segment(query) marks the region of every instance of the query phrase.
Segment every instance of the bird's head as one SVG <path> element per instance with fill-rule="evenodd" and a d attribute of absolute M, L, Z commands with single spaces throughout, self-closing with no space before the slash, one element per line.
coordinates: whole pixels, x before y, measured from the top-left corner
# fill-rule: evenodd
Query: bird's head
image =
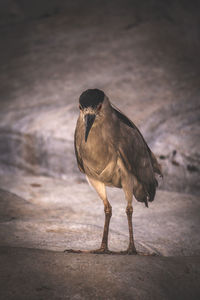
<path fill-rule="evenodd" d="M 79 109 L 85 124 L 85 142 L 87 142 L 87 139 L 91 128 L 97 116 L 99 116 L 101 112 L 102 106 L 105 96 L 104 92 L 98 89 L 88 89 L 82 93 L 79 99 Z"/>

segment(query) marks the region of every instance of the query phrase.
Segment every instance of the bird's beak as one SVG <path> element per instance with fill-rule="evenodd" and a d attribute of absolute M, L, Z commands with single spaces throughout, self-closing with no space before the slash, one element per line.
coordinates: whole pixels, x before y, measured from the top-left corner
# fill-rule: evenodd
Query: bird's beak
<path fill-rule="evenodd" d="M 87 137 L 88 139 L 89 132 L 94 122 L 96 115 L 94 114 L 86 114 L 84 118 L 85 118 L 85 142 L 87 142 Z"/>

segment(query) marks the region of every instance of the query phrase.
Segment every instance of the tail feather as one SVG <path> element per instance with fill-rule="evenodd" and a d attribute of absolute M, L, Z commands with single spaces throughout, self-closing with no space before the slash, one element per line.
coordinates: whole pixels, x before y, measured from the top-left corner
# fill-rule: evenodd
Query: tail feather
<path fill-rule="evenodd" d="M 149 149 L 150 156 L 153 169 L 154 172 L 162 177 L 163 177 L 161 165 L 159 164 L 155 156 L 151 150 Z"/>
<path fill-rule="evenodd" d="M 133 190 L 133 193 L 137 201 L 142 202 L 144 202 L 146 207 L 148 207 L 148 202 L 152 202 L 154 200 L 156 192 L 156 189 L 158 184 L 156 178 L 153 182 L 146 184 L 142 184 L 138 182 L 137 184 L 137 188 Z"/>
<path fill-rule="evenodd" d="M 156 181 L 155 183 L 150 185 L 148 189 L 149 199 L 150 203 L 151 202 L 154 200 L 156 192 L 156 186 L 157 188 Z"/>

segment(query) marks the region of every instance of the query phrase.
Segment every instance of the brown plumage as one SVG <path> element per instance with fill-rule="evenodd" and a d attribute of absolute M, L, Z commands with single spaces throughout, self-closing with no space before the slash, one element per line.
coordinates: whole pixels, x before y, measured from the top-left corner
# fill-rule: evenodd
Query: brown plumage
<path fill-rule="evenodd" d="M 162 175 L 161 168 L 137 127 L 119 110 L 112 105 L 106 95 L 98 89 L 84 91 L 80 97 L 79 102 L 80 113 L 75 132 L 75 150 L 78 166 L 81 172 L 85 173 L 89 181 L 96 190 L 101 199 L 103 200 L 105 213 L 105 222 L 102 243 L 100 249 L 89 252 L 96 253 L 114 253 L 108 250 L 108 236 L 109 224 L 112 213 L 112 209 L 106 194 L 105 186 L 111 186 L 119 188 L 123 188 L 127 202 L 127 206 L 126 210 L 129 228 L 129 245 L 127 251 L 119 252 L 132 254 L 136 253 L 133 236 L 132 221 L 132 200 L 133 194 L 138 201 L 143 202 L 148 206 L 148 202 L 154 200 L 157 184 L 155 173 Z M 71 252 L 75 250 L 67 250 Z"/>

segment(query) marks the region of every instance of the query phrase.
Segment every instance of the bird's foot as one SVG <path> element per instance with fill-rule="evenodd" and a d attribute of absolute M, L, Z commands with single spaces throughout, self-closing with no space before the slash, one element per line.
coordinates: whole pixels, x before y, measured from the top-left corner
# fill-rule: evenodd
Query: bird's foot
<path fill-rule="evenodd" d="M 156 253 L 144 252 L 140 252 L 135 249 L 135 247 L 129 247 L 127 250 L 123 251 L 111 251 L 107 248 L 101 248 L 93 250 L 80 250 L 68 249 L 64 250 L 64 253 L 73 253 L 82 254 L 80 253 L 86 254 L 90 253 L 91 254 L 101 254 L 118 255 L 132 255 L 149 256 L 156 256 L 160 255 Z"/>
<path fill-rule="evenodd" d="M 94 250 L 90 250 L 89 253 L 96 254 L 115 254 L 107 248 L 105 248 L 101 247 L 101 248 Z"/>
<path fill-rule="evenodd" d="M 135 250 L 137 249 L 130 249 L 128 248 L 127 250 L 118 252 L 115 254 L 128 255 L 132 255 L 147 256 L 156 256 L 159 254 L 153 253 L 141 252 Z"/>
<path fill-rule="evenodd" d="M 128 249 L 124 251 L 120 251 L 119 254 L 126 255 L 137 255 L 138 253 L 135 247 L 134 246 L 132 247 L 128 247 Z"/>
<path fill-rule="evenodd" d="M 154 252 L 143 252 L 137 251 L 134 245 L 135 244 L 131 245 L 130 245 L 126 251 L 121 251 L 120 254 L 134 255 L 145 256 L 157 256 L 158 254 Z"/>
<path fill-rule="evenodd" d="M 90 250 L 80 250 L 68 249 L 64 250 L 64 253 L 78 253 L 76 254 L 84 253 L 99 254 L 115 254 L 107 248 L 98 248 L 100 249 Z"/>
<path fill-rule="evenodd" d="M 63 253 L 87 253 L 88 251 L 81 250 L 67 249 L 63 251 L 65 252 Z"/>

